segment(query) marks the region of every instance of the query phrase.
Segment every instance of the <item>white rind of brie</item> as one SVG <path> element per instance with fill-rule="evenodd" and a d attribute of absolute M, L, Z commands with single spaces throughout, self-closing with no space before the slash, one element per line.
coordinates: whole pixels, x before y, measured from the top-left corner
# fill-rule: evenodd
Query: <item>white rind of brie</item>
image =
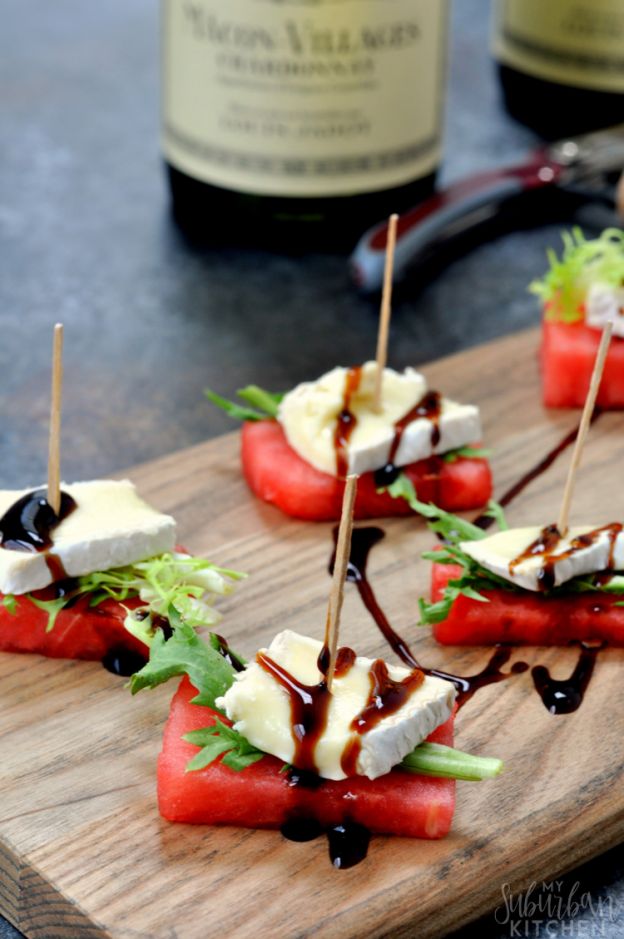
<path fill-rule="evenodd" d="M 542 530 L 538 526 L 505 530 L 477 541 L 462 542 L 459 548 L 483 567 L 513 584 L 531 591 L 540 591 L 539 575 L 544 566 L 544 556 L 537 555 L 522 561 L 509 570 L 510 563 L 524 553 L 529 546 L 539 538 Z M 553 560 L 554 586 L 558 586 L 578 576 L 604 571 L 609 565 L 611 546 L 611 538 L 608 532 L 601 532 L 590 546 L 575 549 L 572 555 L 557 561 L 556 557 L 567 552 L 575 538 L 596 530 L 596 526 L 571 527 L 565 537 L 560 540 L 555 550 L 549 553 L 549 559 Z M 624 569 L 624 533 L 619 533 L 616 538 L 613 553 L 613 568 L 617 570 Z"/>
<path fill-rule="evenodd" d="M 373 779 L 387 773 L 451 715 L 456 694 L 452 683 L 437 678 L 427 676 L 398 711 L 382 719 L 380 723 L 360 737 L 361 749 L 356 765 L 357 773 Z M 216 703 L 234 723 L 234 727 L 256 747 L 289 763 L 293 761 L 295 750 L 292 728 L 290 700 L 287 691 L 257 662 L 252 662 L 236 678 L 232 686 Z M 335 780 L 347 778 L 341 766 L 341 757 L 353 734 L 349 725 L 366 705 L 371 687 L 369 672 L 374 660 L 358 656 L 352 668 L 343 676 L 334 678 L 326 728 L 316 746 L 314 757 L 318 775 Z M 266 654 L 299 681 L 308 685 L 316 684 L 322 679 L 316 661 L 323 645 L 320 641 L 286 630 L 275 636 Z M 393 680 L 401 680 L 411 674 L 407 668 L 388 665 L 389 675 Z"/>
<path fill-rule="evenodd" d="M 175 520 L 157 511 L 142 500 L 129 480 L 95 480 L 67 485 L 63 482 L 60 489 L 72 496 L 78 506 L 52 532 L 53 543 L 49 551 L 60 561 L 67 576 L 74 577 L 126 565 L 173 550 L 175 543 Z M 45 552 L 34 553 L 4 548 L 0 548 L 0 592 L 7 594 L 22 594 L 41 589 L 53 583 L 53 577 L 46 562 Z M 30 490 L 15 491 L 1 490 L 0 495 L 0 517 L 4 514 L 13 504 Z"/>
<path fill-rule="evenodd" d="M 596 329 L 603 330 L 608 321 L 613 321 L 613 329 L 612 334 L 624 338 L 624 288 L 596 282 L 592 284 L 587 292 L 585 304 L 586 309 L 585 320 L 588 325 Z"/>
<path fill-rule="evenodd" d="M 359 387 L 351 397 L 349 409 L 357 421 L 348 442 L 348 472 L 360 474 L 386 466 L 395 434 L 394 425 L 419 402 L 427 390 L 426 379 L 410 367 L 401 373 L 388 368 L 384 369 L 381 413 L 372 411 L 377 364 L 371 361 L 363 365 Z M 290 445 L 302 458 L 319 470 L 330 475 L 337 475 L 334 435 L 338 417 L 344 406 L 344 393 L 348 369 L 337 367 L 314 382 L 301 383 L 285 396 L 279 406 L 278 417 Z M 405 429 L 393 462 L 397 466 L 403 466 L 421 459 L 481 440 L 481 427 L 478 407 L 471 405 L 462 405 L 443 397 L 439 422 L 440 439 L 434 447 L 431 439 L 432 423 L 426 418 L 417 418 Z"/>

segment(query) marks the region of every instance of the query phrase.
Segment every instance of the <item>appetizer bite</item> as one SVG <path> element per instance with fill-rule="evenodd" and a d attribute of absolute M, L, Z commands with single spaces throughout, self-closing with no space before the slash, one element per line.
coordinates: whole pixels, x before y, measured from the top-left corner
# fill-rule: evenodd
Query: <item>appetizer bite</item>
<path fill-rule="evenodd" d="M 242 441 L 242 467 L 248 485 L 257 496 L 296 518 L 318 521 L 339 519 L 346 475 L 360 474 L 354 517 L 363 518 L 410 514 L 410 507 L 378 491 L 402 473 L 408 476 L 422 499 L 432 500 L 453 511 L 483 506 L 491 496 L 492 480 L 486 452 L 477 447 L 482 435 L 478 408 L 457 403 L 428 388 L 424 377 L 409 367 L 402 373 L 386 368 L 394 251 L 398 216 L 391 215 L 389 222 L 376 360 L 351 368 L 337 367 L 314 382 L 304 382 L 286 394 L 270 394 L 253 385 L 237 393 L 253 408 L 241 407 L 207 389 L 206 396 L 232 416 L 243 420 Z"/>
<path fill-rule="evenodd" d="M 29 492 L 0 491 L 0 650 L 14 652 L 34 652 L 53 657 L 110 660 L 110 664 L 128 674 L 136 670 L 140 660 L 128 653 L 144 654 L 156 628 L 166 626 L 166 614 L 171 605 L 195 627 L 214 625 L 218 617 L 212 605 L 215 596 L 229 592 L 238 573 L 220 569 L 175 547 L 175 521 L 154 509 L 142 500 L 129 480 L 98 480 L 61 486 L 59 512 L 50 506 L 46 486 Z M 128 660 L 125 668 L 121 663 L 122 654 Z"/>
<path fill-rule="evenodd" d="M 530 289 L 540 297 L 544 304 L 542 331 L 541 361 L 544 404 L 548 407 L 567 408 L 582 407 L 588 390 L 593 364 L 600 340 L 600 334 L 607 321 L 612 321 L 614 338 L 608 353 L 597 403 L 602 409 L 624 408 L 624 232 L 616 229 L 606 229 L 598 239 L 586 240 L 579 228 L 563 235 L 564 248 L 560 260 L 553 250 L 549 252 L 550 270 L 542 279 L 533 282 Z"/>
<path fill-rule="evenodd" d="M 445 543 L 441 548 L 422 555 L 432 561 L 431 602 L 420 601 L 421 623 L 432 625 L 435 638 L 439 643 L 455 645 L 482 645 L 498 643 L 545 645 L 567 645 L 574 641 L 605 641 L 614 646 L 624 646 L 624 537 L 622 524 L 617 522 L 597 527 L 589 525 L 571 527 L 564 536 L 555 525 L 507 529 L 502 513 L 498 515 L 500 530 L 489 537 L 481 528 L 429 505 L 418 509 L 432 519 L 431 529 L 442 536 Z"/>
<path fill-rule="evenodd" d="M 158 763 L 158 798 L 161 815 L 171 821 L 280 829 L 287 838 L 304 842 L 327 832 L 334 866 L 348 867 L 365 857 L 371 831 L 423 838 L 440 838 L 449 831 L 454 809 L 454 779 L 486 779 L 498 774 L 503 766 L 497 759 L 474 757 L 452 749 L 455 684 L 424 672 L 361 657 L 348 647 L 338 648 L 338 625 L 345 572 L 348 564 L 350 533 L 343 514 L 324 643 L 286 629 L 247 664 L 222 638 L 212 634 L 208 645 L 174 612 L 171 617 L 173 636 L 155 635 L 148 664 L 131 679 L 132 692 L 155 686 L 175 675 L 185 675 L 173 700 Z"/>
<path fill-rule="evenodd" d="M 69 485 L 60 482 L 60 441 L 63 327 L 58 323 L 54 330 L 48 475 L 47 485 L 31 491 L 0 491 L 0 651 L 28 652 L 63 658 L 100 659 L 109 670 L 129 676 L 141 666 L 156 629 L 169 629 L 166 614 L 172 608 L 194 628 L 213 626 L 218 617 L 212 606 L 214 596 L 231 591 L 231 581 L 243 575 L 221 569 L 176 547 L 174 519 L 153 509 L 142 500 L 129 480 L 97 480 Z"/>
<path fill-rule="evenodd" d="M 557 645 L 598 640 L 624 646 L 624 526 L 619 522 L 568 527 L 573 488 L 608 353 L 613 325 L 608 321 L 602 334 L 589 383 L 589 387 L 556 524 L 508 529 L 501 507 L 492 504 L 488 513 L 498 521 L 500 531 L 488 537 L 482 527 L 448 514 L 433 505 L 420 505 L 404 480 L 401 495 L 411 501 L 413 508 L 434 521 L 429 526 L 442 538 L 444 546 L 424 556 L 433 561 L 431 603 L 420 600 L 422 622 L 433 624 L 436 640 L 450 644 L 484 644 L 500 642 Z"/>
<path fill-rule="evenodd" d="M 241 445 L 242 468 L 249 487 L 260 498 L 296 518 L 318 521 L 339 519 L 346 473 L 361 474 L 355 510 L 356 519 L 411 514 L 410 505 L 378 491 L 402 473 L 411 481 L 422 500 L 433 501 L 453 511 L 480 507 L 487 503 L 492 491 L 492 478 L 486 452 L 478 448 L 482 436 L 478 407 L 453 402 L 428 387 L 423 375 L 410 368 L 401 373 L 386 367 L 383 371 L 383 394 L 379 411 L 374 405 L 377 362 L 371 361 L 354 368 L 337 367 L 314 382 L 302 383 L 285 395 L 271 395 L 252 385 L 238 393 L 254 408 L 240 407 L 207 390 L 207 397 L 231 415 L 244 420 Z"/>

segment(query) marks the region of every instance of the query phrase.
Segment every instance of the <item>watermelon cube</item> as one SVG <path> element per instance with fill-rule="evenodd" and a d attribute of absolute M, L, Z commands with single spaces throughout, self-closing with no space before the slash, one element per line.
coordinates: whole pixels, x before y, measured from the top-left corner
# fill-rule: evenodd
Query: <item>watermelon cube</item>
<path fill-rule="evenodd" d="M 551 598 L 531 591 L 514 592 L 503 589 L 481 591 L 489 602 L 485 603 L 461 595 L 456 598 L 446 619 L 433 626 L 433 634 L 438 643 L 450 645 L 492 645 L 498 643 L 565 646 L 574 641 L 604 641 L 613 646 L 624 646 L 624 607 L 617 605 L 619 597 L 602 592 L 576 593 Z M 431 586 L 431 599 L 435 602 L 442 599 L 447 581 L 460 577 L 462 570 L 460 566 L 433 563 L 432 567 Z"/>
<path fill-rule="evenodd" d="M 541 364 L 542 374 L 543 400 L 546 407 L 561 408 L 580 408 L 584 405 L 601 337 L 601 332 L 588 326 L 581 320 L 569 323 L 544 319 L 542 325 Z M 597 399 L 597 406 L 606 409 L 624 408 L 624 338 L 613 337 L 608 351 Z"/>
<path fill-rule="evenodd" d="M 192 704 L 191 699 L 198 693 L 185 676 L 174 696 L 164 734 L 162 750 L 158 762 L 158 802 L 161 815 L 172 822 L 219 825 L 232 825 L 253 828 L 280 828 L 289 820 L 303 818 L 316 820 L 325 828 L 349 821 L 364 826 L 372 831 L 428 839 L 441 838 L 449 832 L 455 804 L 455 781 L 421 776 L 396 769 L 375 781 L 361 776 L 339 781 L 324 780 L 316 789 L 291 785 L 280 760 L 268 755 L 238 773 L 223 764 L 220 759 L 201 770 L 185 772 L 187 763 L 199 749 L 181 738 L 185 733 L 212 725 L 218 715 L 209 708 Z M 427 739 L 450 745 L 453 741 L 453 716 L 437 730 Z"/>
<path fill-rule="evenodd" d="M 244 423 L 242 430 L 242 467 L 249 487 L 261 499 L 274 505 L 290 516 L 306 520 L 327 521 L 340 519 L 344 485 L 342 480 L 320 471 L 305 461 L 290 447 L 280 424 L 272 420 Z M 461 457 L 453 462 L 446 462 L 437 455 L 400 468 L 414 484 L 417 497 L 422 501 L 431 501 L 448 511 L 460 511 L 484 506 L 492 495 L 492 476 L 488 460 L 481 458 Z M 360 475 L 354 515 L 358 519 L 414 514 L 405 500 L 392 498 L 388 493 L 378 493 L 374 472 Z"/>
<path fill-rule="evenodd" d="M 14 613 L 0 602 L 0 650 L 9 652 L 36 653 L 55 658 L 102 660 L 110 650 L 122 648 L 127 652 L 146 653 L 145 645 L 126 631 L 124 625 L 127 609 L 138 604 L 139 600 L 127 600 L 122 604 L 111 598 L 94 607 L 89 607 L 90 596 L 83 596 L 60 612 L 52 630 L 46 631 L 49 619 L 47 612 L 35 605 L 28 596 L 16 596 Z M 36 598 L 51 599 L 53 593 L 47 588 L 33 594 Z"/>

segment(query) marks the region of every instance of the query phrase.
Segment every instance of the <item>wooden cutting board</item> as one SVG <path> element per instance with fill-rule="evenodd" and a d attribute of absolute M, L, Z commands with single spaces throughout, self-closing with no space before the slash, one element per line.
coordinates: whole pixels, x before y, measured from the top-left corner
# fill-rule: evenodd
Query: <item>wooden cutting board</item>
<path fill-rule="evenodd" d="M 295 845 L 274 832 L 171 825 L 158 818 L 155 797 L 155 764 L 172 685 L 131 698 L 122 681 L 97 664 L 0 653 L 0 911 L 29 936 L 41 939 L 172 937 L 289 937 L 440 936 L 502 903 L 502 884 L 518 892 L 532 880 L 548 880 L 624 839 L 624 791 L 619 783 L 624 761 L 620 716 L 624 710 L 623 650 L 602 651 L 582 707 L 568 716 L 551 716 L 535 692 L 529 672 L 480 691 L 458 715 L 456 744 L 462 749 L 505 759 L 507 773 L 492 782 L 458 784 L 457 810 L 451 835 L 439 842 L 373 837 L 367 861 L 345 872 L 332 869 L 324 840 Z M 192 551 L 251 575 L 223 604 L 222 632 L 247 657 L 286 626 L 321 638 L 325 615 L 332 525 L 295 523 L 250 496 L 239 476 L 236 432 L 128 472 L 147 499 L 178 518 L 181 539 Z M 495 448 L 493 463 L 498 495 L 543 457 L 577 423 L 577 412 L 545 412 L 540 406 L 535 333 L 530 331 L 442 360 L 424 369 L 431 383 L 449 395 L 481 405 L 487 444 Z M 383 522 L 388 537 L 372 551 L 369 570 L 373 587 L 392 624 L 412 644 L 420 661 L 465 675 L 479 671 L 490 656 L 490 650 L 440 648 L 417 623 L 416 598 L 426 593 L 429 565 L 418 558 L 433 540 L 419 519 Z M 620 485 L 624 455 L 624 414 L 604 414 L 593 427 L 578 482 L 571 521 L 600 524 L 624 516 Z M 512 523 L 546 523 L 555 517 L 570 454 L 569 450 L 512 502 L 507 514 Z M 348 586 L 341 638 L 364 654 L 388 654 L 354 589 Z M 557 678 L 570 675 L 579 654 L 574 649 L 516 649 L 511 659 L 549 665 Z"/>

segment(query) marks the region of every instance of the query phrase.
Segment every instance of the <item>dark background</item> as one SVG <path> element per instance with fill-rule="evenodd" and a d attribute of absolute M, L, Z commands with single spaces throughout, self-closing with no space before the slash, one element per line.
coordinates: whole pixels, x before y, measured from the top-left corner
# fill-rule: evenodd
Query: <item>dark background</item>
<path fill-rule="evenodd" d="M 33 486 L 45 479 L 52 323 L 65 323 L 65 370 L 62 467 L 64 479 L 95 478 L 233 429 L 227 418 L 202 399 L 206 384 L 228 396 L 251 381 L 272 389 L 285 389 L 341 363 L 348 364 L 374 357 L 378 304 L 351 289 L 344 257 L 318 253 L 294 259 L 257 251 L 209 250 L 192 247 L 171 221 L 158 143 L 158 12 L 154 0 L 108 0 L 104 3 L 64 0 L 35 4 L 4 0 L 0 44 L 0 459 L 3 487 Z M 560 225 L 550 224 L 478 247 L 421 290 L 412 282 L 395 299 L 389 360 L 396 367 L 422 362 L 538 322 L 539 310 L 525 286 L 544 269 L 546 246 L 558 244 Z M 488 47 L 488 0 L 456 0 L 454 6 L 443 182 L 520 157 L 537 142 L 533 134 L 504 115 Z M 588 909 L 573 922 L 556 923 L 540 936 L 624 936 L 624 876 L 619 848 L 575 873 L 560 888 L 565 898 L 577 880 L 581 890 L 611 903 L 600 916 Z M 614 221 L 606 210 L 589 206 L 576 217 L 592 231 Z M 508 925 L 497 926 L 491 915 L 460 936 L 510 936 Z M 0 919 L 0 939 L 19 935 Z"/>

